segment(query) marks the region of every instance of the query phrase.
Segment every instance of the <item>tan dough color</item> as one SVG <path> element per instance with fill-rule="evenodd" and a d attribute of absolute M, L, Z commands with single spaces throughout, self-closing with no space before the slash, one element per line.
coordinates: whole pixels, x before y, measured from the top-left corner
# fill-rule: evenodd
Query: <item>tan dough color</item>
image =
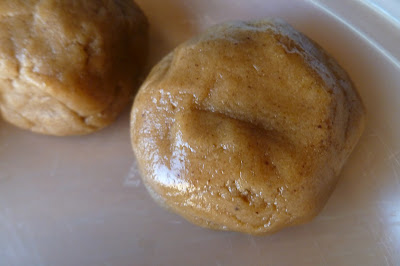
<path fill-rule="evenodd" d="M 9 122 L 25 129 L 29 129 L 35 132 L 54 135 L 69 135 L 89 133 L 109 125 L 130 101 L 137 85 L 138 74 L 142 67 L 147 53 L 147 20 L 139 8 L 131 0 L 110 0 L 106 1 L 86 0 L 1 0 L 0 8 L 0 114 Z"/>
<path fill-rule="evenodd" d="M 334 60 L 313 42 L 284 22 L 277 20 L 260 20 L 262 21 L 228 23 L 212 27 L 205 33 L 179 46 L 154 68 L 140 89 L 134 103 L 131 119 L 131 135 L 133 146 L 146 187 L 159 203 L 197 225 L 214 229 L 238 231 L 253 234 L 271 233 L 285 227 L 306 222 L 315 216 L 323 207 L 334 188 L 343 165 L 360 137 L 364 126 L 364 107 L 350 79 Z"/>

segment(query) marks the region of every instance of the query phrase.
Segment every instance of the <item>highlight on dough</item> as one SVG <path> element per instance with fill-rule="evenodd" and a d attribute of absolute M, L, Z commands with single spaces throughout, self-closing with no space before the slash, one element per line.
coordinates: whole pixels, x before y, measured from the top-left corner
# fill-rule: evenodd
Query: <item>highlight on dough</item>
<path fill-rule="evenodd" d="M 158 203 L 197 225 L 214 229 L 235 231 L 253 234 L 263 234 L 275 232 L 285 227 L 299 224 L 309 221 L 319 213 L 333 191 L 342 167 L 361 136 L 364 127 L 365 113 L 361 99 L 346 72 L 318 45 L 280 19 L 265 19 L 256 21 L 223 23 L 212 27 L 204 33 L 180 45 L 155 66 L 141 87 L 135 99 L 131 115 L 131 137 L 133 149 L 145 184 L 150 193 Z"/>

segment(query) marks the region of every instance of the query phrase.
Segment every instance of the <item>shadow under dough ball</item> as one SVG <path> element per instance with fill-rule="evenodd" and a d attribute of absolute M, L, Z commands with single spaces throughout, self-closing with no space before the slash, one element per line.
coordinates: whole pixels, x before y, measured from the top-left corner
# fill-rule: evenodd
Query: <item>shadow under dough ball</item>
<path fill-rule="evenodd" d="M 364 128 L 364 107 L 350 79 L 341 67 L 316 44 L 281 20 L 261 20 L 249 22 L 233 22 L 214 26 L 201 35 L 182 44 L 155 66 L 140 89 L 135 100 L 131 116 L 131 139 L 145 185 L 153 197 L 162 205 L 197 225 L 214 229 L 238 231 L 253 234 L 271 233 L 285 227 L 306 222 L 315 216 L 323 207 L 334 188 L 343 165 L 356 144 Z"/>
<path fill-rule="evenodd" d="M 66 135 L 87 134 L 109 125 L 131 100 L 138 82 L 138 75 L 145 61 L 147 53 L 147 19 L 139 8 L 130 0 L 113 0 L 107 1 L 85 0 L 2 0 L 0 4 L 0 112 L 5 120 L 17 126 L 40 133 L 54 135 Z"/>

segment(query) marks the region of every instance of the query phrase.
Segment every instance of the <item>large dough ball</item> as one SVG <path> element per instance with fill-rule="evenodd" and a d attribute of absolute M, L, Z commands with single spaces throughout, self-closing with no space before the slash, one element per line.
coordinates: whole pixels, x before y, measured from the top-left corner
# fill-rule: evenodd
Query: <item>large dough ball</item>
<path fill-rule="evenodd" d="M 60 135 L 86 134 L 104 127 L 111 123 L 121 111 L 130 101 L 137 85 L 138 74 L 142 67 L 147 53 L 147 20 L 139 8 L 130 0 L 109 0 L 105 1 L 89 0 L 1 0 L 0 5 L 0 111 L 5 120 L 22 128 L 45 134 Z"/>
<path fill-rule="evenodd" d="M 364 107 L 350 79 L 334 60 L 313 42 L 284 22 L 277 20 L 228 23 L 213 27 L 203 34 L 179 46 L 154 68 L 140 89 L 134 103 L 131 119 L 131 136 L 134 150 L 147 188 L 158 202 L 197 225 L 216 229 L 237 231 L 254 234 L 271 233 L 284 227 L 308 221 L 322 209 L 335 185 L 342 167 L 361 135 L 364 125 Z"/>

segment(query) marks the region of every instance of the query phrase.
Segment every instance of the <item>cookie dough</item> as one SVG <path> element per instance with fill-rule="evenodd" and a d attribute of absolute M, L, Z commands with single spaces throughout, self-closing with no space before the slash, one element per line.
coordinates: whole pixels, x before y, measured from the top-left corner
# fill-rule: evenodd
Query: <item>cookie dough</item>
<path fill-rule="evenodd" d="M 14 125 L 40 133 L 55 135 L 64 135 L 87 134 L 109 125 L 130 101 L 137 85 L 138 76 L 147 55 L 147 21 L 141 10 L 130 0 L 112 0 L 106 1 L 84 0 L 3 0 L 0 3 L 0 113 L 3 118 Z"/>
<path fill-rule="evenodd" d="M 364 108 L 353 84 L 343 69 L 315 43 L 281 20 L 261 20 L 248 22 L 233 22 L 215 26 L 199 36 L 182 44 L 167 56 L 153 69 L 140 89 L 135 101 L 131 115 L 131 140 L 146 187 L 159 203 L 197 225 L 220 230 L 229 230 L 253 234 L 272 233 L 285 227 L 303 223 L 313 218 L 323 207 L 334 188 L 343 165 L 356 144 L 364 128 Z"/>

